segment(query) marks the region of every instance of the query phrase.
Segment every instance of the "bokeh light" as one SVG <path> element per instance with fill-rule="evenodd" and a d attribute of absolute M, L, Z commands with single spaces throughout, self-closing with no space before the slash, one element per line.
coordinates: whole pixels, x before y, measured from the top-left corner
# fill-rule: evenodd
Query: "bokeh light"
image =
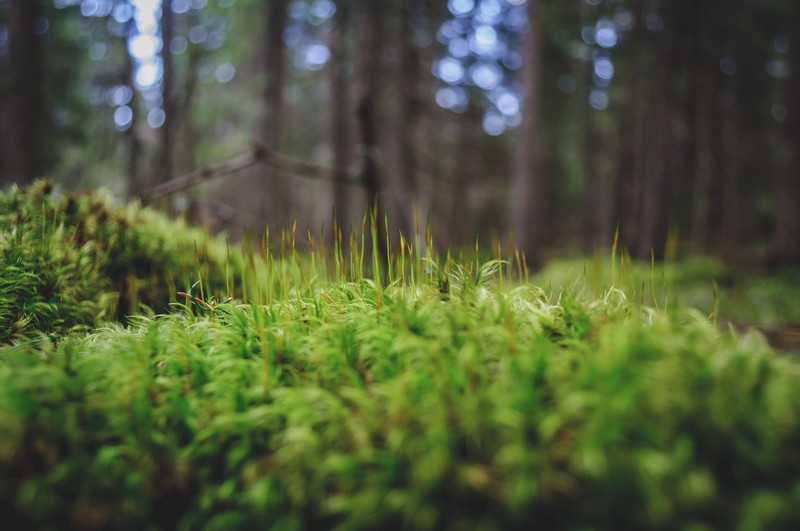
<path fill-rule="evenodd" d="M 591 89 L 589 96 L 589 100 L 590 106 L 596 110 L 604 110 L 608 108 L 609 102 L 608 94 L 604 91 L 599 89 Z"/>
<path fill-rule="evenodd" d="M 118 131 L 126 131 L 132 126 L 133 118 L 133 112 L 130 106 L 125 105 L 117 108 L 114 112 L 113 117 L 115 126 Z"/>
<path fill-rule="evenodd" d="M 448 0 L 448 8 L 454 16 L 466 16 L 474 9 L 475 5 L 475 0 Z"/>

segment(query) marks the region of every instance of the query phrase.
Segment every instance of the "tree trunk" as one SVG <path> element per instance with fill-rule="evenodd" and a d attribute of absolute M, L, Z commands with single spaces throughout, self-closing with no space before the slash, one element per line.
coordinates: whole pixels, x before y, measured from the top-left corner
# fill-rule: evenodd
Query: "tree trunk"
<path fill-rule="evenodd" d="M 787 99 L 787 104 L 789 108 L 788 127 L 788 139 L 790 159 L 786 176 L 781 179 L 778 189 L 779 216 L 777 220 L 776 234 L 778 242 L 779 255 L 784 260 L 794 265 L 800 265 L 800 46 L 795 45 L 800 42 L 800 3 L 794 2 L 792 10 L 791 36 L 793 45 L 790 49 L 790 76 L 789 89 L 790 93 Z"/>
<path fill-rule="evenodd" d="M 644 154 L 645 136 L 644 127 L 646 118 L 647 96 L 645 89 L 646 63 L 645 58 L 646 50 L 644 6 L 644 0 L 634 0 L 633 8 L 636 22 L 630 46 L 634 57 L 630 86 L 630 101 L 623 119 L 626 123 L 622 130 L 627 132 L 621 146 L 620 167 L 614 190 L 614 224 L 618 226 L 621 241 L 626 245 L 632 245 L 636 241 L 640 220 L 643 176 L 645 169 L 645 159 Z"/>
<path fill-rule="evenodd" d="M 6 157 L 8 120 L 8 110 L 7 106 L 8 98 L 7 73 L 0 78 L 0 189 L 12 181 L 8 174 Z M 8 28 L 8 8 L 0 9 L 0 27 Z M 8 58 L 6 54 L 0 57 L 0 70 L 7 70 L 8 66 Z"/>
<path fill-rule="evenodd" d="M 401 210 L 403 214 L 403 232 L 410 233 L 413 228 L 413 205 L 418 199 L 419 189 L 417 179 L 417 151 L 416 146 L 418 121 L 420 112 L 417 90 L 420 78 L 420 56 L 419 51 L 413 40 L 414 29 L 417 24 L 416 18 L 425 10 L 425 0 L 403 0 L 400 6 L 400 52 L 398 85 L 400 90 L 395 132 L 398 145 L 398 170 L 401 177 L 401 184 L 403 188 Z"/>
<path fill-rule="evenodd" d="M 482 134 L 481 127 L 482 111 L 474 105 L 470 104 L 468 108 L 463 114 L 455 116 L 459 128 L 455 142 L 455 149 L 451 152 L 455 162 L 452 167 L 448 195 L 450 199 L 447 206 L 448 210 L 448 231 L 446 244 L 457 248 L 474 243 L 474 235 L 472 229 L 472 218 L 469 206 L 469 191 L 472 184 L 476 180 L 480 162 L 480 138 L 475 137 Z"/>
<path fill-rule="evenodd" d="M 161 29 L 162 49 L 161 53 L 163 65 L 161 88 L 162 108 L 165 116 L 161 131 L 161 148 L 159 160 L 159 167 L 157 172 L 159 183 L 163 183 L 174 177 L 173 160 L 173 140 L 174 116 L 172 87 L 173 83 L 173 63 L 170 48 L 174 30 L 173 23 L 172 0 L 162 0 Z"/>
<path fill-rule="evenodd" d="M 739 117 L 738 100 L 735 87 L 736 79 L 729 79 L 720 103 L 722 107 L 722 148 L 724 155 L 722 169 L 721 224 L 719 237 L 720 249 L 723 256 L 730 258 L 736 258 L 738 254 L 741 218 L 743 218 L 739 203 L 739 159 L 742 155 L 739 139 Z"/>
<path fill-rule="evenodd" d="M 350 6 L 348 0 L 339 2 L 331 34 L 331 56 L 328 70 L 330 77 L 331 142 L 333 170 L 333 205 L 337 222 L 345 229 L 351 223 L 350 198 L 354 189 L 345 182 L 347 177 L 345 169 L 349 164 L 350 130 L 349 123 L 350 117 L 348 91 L 347 58 L 347 34 L 350 24 Z"/>
<path fill-rule="evenodd" d="M 713 150 L 714 120 L 714 75 L 712 70 L 716 65 L 703 60 L 699 62 L 694 73 L 696 86 L 695 93 L 695 152 L 694 185 L 692 205 L 692 237 L 697 252 L 705 252 L 709 243 L 711 220 L 712 187 L 714 180 L 714 154 Z"/>
<path fill-rule="evenodd" d="M 675 155 L 676 145 L 672 131 L 672 123 L 677 109 L 675 91 L 673 84 L 675 74 L 681 72 L 679 61 L 678 46 L 681 29 L 680 24 L 682 20 L 686 20 L 685 12 L 689 0 L 677 1 L 666 5 L 663 38 L 658 56 L 659 69 L 655 95 L 656 101 L 651 150 L 643 172 L 641 211 L 638 234 L 633 251 L 635 257 L 644 260 L 650 259 L 651 250 L 658 255 L 663 251 L 669 223 L 670 207 L 670 179 L 677 174 Z"/>
<path fill-rule="evenodd" d="M 285 46 L 283 38 L 287 17 L 288 0 L 268 0 L 266 14 L 266 74 L 267 78 L 264 96 L 265 112 L 263 130 L 263 142 L 269 149 L 280 150 L 281 146 L 283 103 L 283 94 L 285 74 Z M 292 215 L 294 206 L 291 191 L 284 184 L 279 173 L 275 169 L 265 168 L 266 176 L 266 187 L 263 191 L 263 207 L 267 217 L 276 218 L 286 222 Z"/>
<path fill-rule="evenodd" d="M 543 248 L 547 243 L 552 230 L 552 216 L 553 190 L 550 176 L 545 173 L 541 161 L 542 142 L 540 136 L 544 130 L 542 119 L 542 82 L 543 62 L 542 45 L 543 41 L 540 20 L 540 7 L 544 0 L 528 0 L 529 28 L 524 42 L 522 75 L 523 120 L 518 130 L 512 187 L 512 223 L 517 244 L 526 254 L 528 263 L 534 266 L 541 265 Z"/>
<path fill-rule="evenodd" d="M 587 107 L 584 111 L 585 121 L 583 125 L 581 144 L 581 166 L 583 177 L 582 220 L 582 244 L 584 251 L 592 251 L 600 245 L 600 239 L 602 235 L 598 233 L 598 229 L 603 226 L 599 217 L 601 193 L 595 161 L 596 153 L 597 135 L 594 129 L 594 109 Z"/>
<path fill-rule="evenodd" d="M 47 127 L 47 119 L 44 101 L 44 55 L 41 37 L 34 32 L 34 21 L 42 16 L 42 4 L 40 0 L 10 0 L 8 6 L 9 56 L 7 98 L 5 102 L 7 111 L 6 144 L 6 181 L 0 184 L 19 183 L 28 183 L 40 176 L 45 169 L 45 154 L 42 146 Z"/>
<path fill-rule="evenodd" d="M 203 52 L 200 45 L 190 44 L 186 52 L 185 78 L 181 90 L 180 101 L 176 103 L 176 111 L 180 118 L 181 130 L 181 144 L 176 157 L 179 175 L 185 173 L 198 167 L 197 152 L 197 146 L 199 142 L 199 132 L 192 113 L 195 97 L 197 90 L 198 78 L 197 71 Z M 192 27 L 201 21 L 196 11 L 191 11 L 183 17 L 181 29 L 187 36 Z"/>
<path fill-rule="evenodd" d="M 368 199 L 379 224 L 378 236 L 379 250 L 385 257 L 386 247 L 383 224 L 384 206 L 383 207 L 381 172 L 379 160 L 378 125 L 376 102 L 380 85 L 380 60 L 382 49 L 380 3 L 373 0 L 356 0 L 357 12 L 357 87 L 358 92 L 356 113 L 359 127 L 359 137 L 362 162 L 362 180 L 366 189 Z"/>
<path fill-rule="evenodd" d="M 141 181 L 140 170 L 141 143 L 137 133 L 137 119 L 138 109 L 137 98 L 138 94 L 135 87 L 135 66 L 132 58 L 128 51 L 128 39 L 125 42 L 124 64 L 125 68 L 125 84 L 131 88 L 132 92 L 131 100 L 129 106 L 132 112 L 132 120 L 130 128 L 125 132 L 128 151 L 127 167 L 128 191 L 128 197 L 140 197 L 145 187 Z M 135 34 L 133 32 L 135 22 L 132 17 L 128 23 L 128 38 Z"/>

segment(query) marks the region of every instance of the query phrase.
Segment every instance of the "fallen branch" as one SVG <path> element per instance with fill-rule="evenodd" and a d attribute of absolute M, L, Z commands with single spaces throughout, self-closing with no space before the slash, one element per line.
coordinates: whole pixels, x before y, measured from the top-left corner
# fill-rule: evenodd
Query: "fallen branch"
<path fill-rule="evenodd" d="M 242 154 L 216 165 L 202 167 L 158 185 L 154 187 L 146 197 L 149 202 L 218 177 L 238 172 L 255 165 L 263 163 L 290 174 L 306 178 L 330 180 L 347 184 L 362 184 L 361 179 L 349 177 L 356 172 L 351 169 L 325 167 L 294 158 L 271 149 L 259 143 L 254 143 L 251 151 Z"/>

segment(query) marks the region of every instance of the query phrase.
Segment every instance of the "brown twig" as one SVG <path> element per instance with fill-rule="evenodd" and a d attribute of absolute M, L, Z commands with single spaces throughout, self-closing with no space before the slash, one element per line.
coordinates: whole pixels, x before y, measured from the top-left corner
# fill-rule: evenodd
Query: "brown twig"
<path fill-rule="evenodd" d="M 250 151 L 239 155 L 219 164 L 200 168 L 165 182 L 153 188 L 146 197 L 149 202 L 154 200 L 191 187 L 206 181 L 229 174 L 238 172 L 255 165 L 264 163 L 293 175 L 306 178 L 321 179 L 343 182 L 349 184 L 362 185 L 361 178 L 352 179 L 348 177 L 337 177 L 337 175 L 349 175 L 353 173 L 350 169 L 331 168 L 310 163 L 273 150 L 259 143 L 255 143 Z"/>

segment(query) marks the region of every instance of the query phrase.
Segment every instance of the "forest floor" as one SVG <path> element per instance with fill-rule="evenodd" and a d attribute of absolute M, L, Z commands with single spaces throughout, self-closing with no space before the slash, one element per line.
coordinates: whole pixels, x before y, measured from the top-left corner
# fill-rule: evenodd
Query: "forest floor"
<path fill-rule="evenodd" d="M 762 278 L 748 276 L 705 257 L 664 264 L 634 264 L 624 258 L 555 261 L 531 279 L 517 259 L 436 253 L 423 234 L 391 252 L 385 261 L 368 250 L 379 239 L 375 226 L 328 246 L 317 240 L 301 251 L 291 230 L 271 238 L 258 254 L 249 240 L 236 247 L 146 209 L 117 207 L 101 196 L 57 196 L 43 184 L 0 197 L 0 511 L 13 528 L 286 529 L 524 529 L 534 522 L 547 529 L 792 529 L 800 526 L 800 362 L 770 347 L 770 341 L 795 348 L 793 329 L 800 320 L 800 298 L 791 274 Z"/>

